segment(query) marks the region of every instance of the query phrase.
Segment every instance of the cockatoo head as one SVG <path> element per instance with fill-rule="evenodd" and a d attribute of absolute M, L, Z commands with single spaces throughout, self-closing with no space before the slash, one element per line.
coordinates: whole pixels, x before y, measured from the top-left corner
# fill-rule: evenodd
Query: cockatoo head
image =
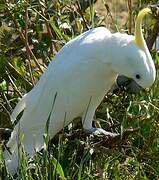
<path fill-rule="evenodd" d="M 130 92 L 135 92 L 137 89 L 137 92 L 140 88 L 140 87 L 144 88 L 148 88 L 153 84 L 155 80 L 156 74 L 155 66 L 142 34 L 141 26 L 143 17 L 151 11 L 149 8 L 146 8 L 141 11 L 140 12 L 137 18 L 136 23 L 135 32 L 135 36 L 123 35 L 123 40 L 126 43 L 120 42 L 119 41 L 120 45 L 120 54 L 118 62 L 118 66 L 114 66 L 116 67 L 116 71 L 118 71 L 119 75 L 123 75 L 117 78 L 117 83 L 119 86 L 124 84 L 128 87 L 125 88 Z"/>

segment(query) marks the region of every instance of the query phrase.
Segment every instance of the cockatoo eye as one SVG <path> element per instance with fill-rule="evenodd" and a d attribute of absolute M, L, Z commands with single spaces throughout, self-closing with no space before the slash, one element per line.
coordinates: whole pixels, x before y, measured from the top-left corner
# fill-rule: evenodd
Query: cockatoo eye
<path fill-rule="evenodd" d="M 140 79 L 142 77 L 138 74 L 136 74 L 136 79 Z"/>

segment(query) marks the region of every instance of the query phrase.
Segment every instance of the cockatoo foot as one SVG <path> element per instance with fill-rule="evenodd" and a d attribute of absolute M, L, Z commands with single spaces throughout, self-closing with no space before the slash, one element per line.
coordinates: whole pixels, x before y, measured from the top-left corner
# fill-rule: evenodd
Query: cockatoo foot
<path fill-rule="evenodd" d="M 100 128 L 96 128 L 92 127 L 91 129 L 87 130 L 87 132 L 96 136 L 101 135 L 107 136 L 114 137 L 118 136 L 118 134 L 109 132 L 104 130 L 105 129 Z"/>

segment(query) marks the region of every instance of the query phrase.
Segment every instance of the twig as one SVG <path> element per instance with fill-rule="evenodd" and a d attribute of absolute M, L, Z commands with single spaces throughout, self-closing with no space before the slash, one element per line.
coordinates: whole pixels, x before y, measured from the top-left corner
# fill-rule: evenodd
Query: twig
<path fill-rule="evenodd" d="M 49 21 L 47 19 L 46 21 L 47 18 L 45 20 L 45 24 L 47 29 L 47 33 L 50 38 L 53 39 L 54 38 L 51 30 Z M 47 17 L 49 17 L 50 20 L 49 14 L 47 12 L 47 8 L 46 10 L 47 6 L 47 1 L 45 0 L 46 7 L 45 8 L 45 12 L 42 10 L 42 9 L 41 7 L 42 15 L 45 16 L 44 13 L 46 14 Z M 53 42 L 51 42 L 51 45 L 50 50 L 52 56 L 54 52 Z"/>
<path fill-rule="evenodd" d="M 5 94 L 1 88 L 0 86 L 1 95 L 6 104 L 8 108 L 7 110 L 4 105 L 4 107 L 3 107 L 6 111 L 9 116 L 11 111 L 12 113 L 12 108 L 9 101 L 8 100 Z M 8 111 L 9 109 L 9 113 Z"/>
<path fill-rule="evenodd" d="M 148 105 L 152 106 L 153 108 L 159 112 L 159 108 L 150 102 L 148 102 Z"/>
<path fill-rule="evenodd" d="M 3 107 L 4 110 L 4 109 L 8 116 L 10 116 L 10 114 L 12 112 L 13 109 L 12 108 L 9 101 L 8 101 L 8 99 L 5 100 L 6 95 L 4 98 L 3 95 L 5 95 L 0 88 L 1 94 L 5 101 L 5 103 L 0 103 L 0 105 Z M 8 108 L 9 107 L 9 109 L 6 108 L 7 106 L 5 107 L 6 104 L 8 105 L 9 104 Z M 7 100 L 7 101 L 6 100 Z M 7 103 L 8 103 L 8 104 Z M 9 107 L 10 106 L 10 107 Z"/>
<path fill-rule="evenodd" d="M 112 14 L 108 5 L 105 1 L 106 0 L 103 0 L 104 5 L 107 11 L 109 16 L 110 16 L 111 19 L 113 24 L 114 24 L 115 27 L 117 32 L 119 32 L 118 26 L 116 24 Z"/>
<path fill-rule="evenodd" d="M 43 73 L 43 71 L 39 63 L 31 49 L 30 50 L 29 44 L 26 40 L 24 34 L 23 35 L 22 31 L 19 30 L 17 21 L 16 20 L 10 11 L 10 10 L 7 3 L 6 4 L 7 9 L 6 7 L 6 9 L 8 14 L 11 16 L 14 23 L 15 27 L 18 32 L 20 36 L 20 37 L 24 43 L 26 47 L 26 48 L 28 51 L 28 52 L 33 59 L 38 68 L 41 73 Z"/>
<path fill-rule="evenodd" d="M 29 64 L 29 75 L 30 73 L 31 80 L 34 86 L 35 84 L 35 80 L 33 76 L 32 71 L 31 60 L 29 51 L 28 46 L 29 48 L 28 37 L 28 19 L 29 21 L 28 14 L 28 0 L 24 1 L 26 2 L 25 5 L 25 34 L 24 32 L 25 36 L 25 40 L 27 45 L 26 48 L 27 55 L 29 63 L 28 66 Z"/>
<path fill-rule="evenodd" d="M 89 29 L 89 27 L 88 27 L 84 17 L 83 14 L 82 10 L 81 9 L 80 5 L 78 1 L 76 1 L 76 2 L 78 9 L 79 13 L 81 16 L 83 20 L 85 26 L 88 31 Z"/>
<path fill-rule="evenodd" d="M 15 69 L 11 63 L 7 62 L 7 67 L 9 71 L 12 75 L 13 76 L 16 78 L 19 78 L 20 79 L 25 83 L 27 90 L 31 90 L 32 88 L 32 84 L 28 81 Z"/>
<path fill-rule="evenodd" d="M 22 96 L 21 92 L 20 92 L 12 79 L 9 74 L 7 70 L 6 69 L 6 74 L 10 83 L 12 84 L 13 88 L 17 93 L 21 98 Z"/>
<path fill-rule="evenodd" d="M 151 50 L 154 44 L 159 33 L 159 16 L 158 19 L 157 18 L 154 26 L 148 37 L 146 41 L 147 43 L 148 49 Z"/>
<path fill-rule="evenodd" d="M 128 0 L 128 6 L 129 18 L 128 31 L 130 35 L 132 32 L 132 0 Z"/>

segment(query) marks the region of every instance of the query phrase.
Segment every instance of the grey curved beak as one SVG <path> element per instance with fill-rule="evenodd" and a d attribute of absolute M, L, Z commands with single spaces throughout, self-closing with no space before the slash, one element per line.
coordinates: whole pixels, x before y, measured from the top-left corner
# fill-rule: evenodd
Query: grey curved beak
<path fill-rule="evenodd" d="M 119 75 L 116 80 L 116 84 L 113 85 L 111 89 L 111 91 L 115 91 L 119 88 L 126 92 L 131 94 L 135 94 L 142 90 L 143 90 L 143 88 L 137 84 L 134 80 L 123 75 Z"/>
<path fill-rule="evenodd" d="M 127 77 L 123 75 L 119 75 L 117 78 L 116 83 L 117 81 L 117 85 L 125 91 L 129 93 L 134 93 L 134 94 L 139 92 L 139 91 L 143 89 L 142 87 L 137 84 L 134 80 Z"/>

